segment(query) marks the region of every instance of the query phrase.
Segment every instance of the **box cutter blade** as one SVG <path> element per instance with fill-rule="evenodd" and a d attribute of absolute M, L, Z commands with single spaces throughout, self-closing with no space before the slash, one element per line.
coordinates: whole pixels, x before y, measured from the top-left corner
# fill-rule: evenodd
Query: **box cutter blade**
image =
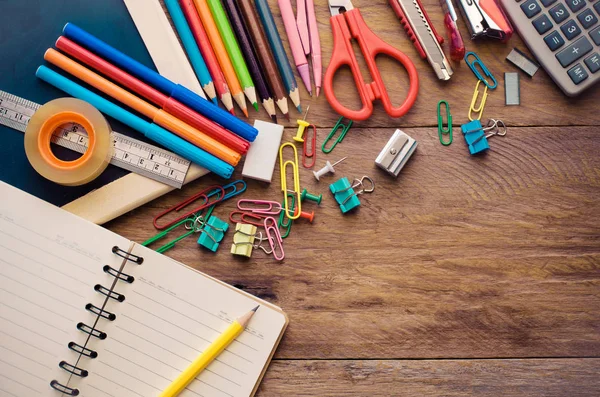
<path fill-rule="evenodd" d="M 449 80 L 453 71 L 440 45 L 443 41 L 442 37 L 438 35 L 429 18 L 422 6 L 420 0 L 389 0 L 390 5 L 398 17 L 409 37 L 414 44 L 421 57 L 428 60 L 435 72 L 438 78 L 442 80 Z"/>

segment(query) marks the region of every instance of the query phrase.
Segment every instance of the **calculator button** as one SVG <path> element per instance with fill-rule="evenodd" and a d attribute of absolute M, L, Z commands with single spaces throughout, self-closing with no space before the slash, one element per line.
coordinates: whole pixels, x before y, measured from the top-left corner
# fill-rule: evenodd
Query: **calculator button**
<path fill-rule="evenodd" d="M 543 34 L 550 30 L 552 27 L 552 23 L 551 23 L 549 18 L 544 14 L 532 21 L 532 23 L 535 28 L 539 34 Z"/>
<path fill-rule="evenodd" d="M 594 6 L 593 6 L 597 13 L 600 14 L 600 1 L 596 3 L 595 2 Z"/>
<path fill-rule="evenodd" d="M 574 62 L 579 59 L 592 50 L 592 45 L 586 37 L 581 37 L 564 49 L 559 52 L 555 55 L 558 60 L 563 67 L 567 67 Z"/>
<path fill-rule="evenodd" d="M 528 18 L 531 18 L 541 12 L 541 8 L 539 4 L 538 4 L 536 0 L 528 0 L 520 6 L 523 11 Z"/>
<path fill-rule="evenodd" d="M 582 26 L 586 29 L 588 29 L 593 26 L 598 22 L 598 19 L 594 14 L 592 10 L 588 8 L 579 14 L 577 17 Z"/>
<path fill-rule="evenodd" d="M 588 75 L 582 65 L 578 63 L 578 64 L 568 70 L 568 74 L 573 82 L 576 85 L 587 79 Z"/>
<path fill-rule="evenodd" d="M 548 7 L 556 2 L 558 0 L 540 0 L 542 4 L 544 7 Z"/>
<path fill-rule="evenodd" d="M 595 53 L 584 59 L 584 61 L 588 68 L 592 73 L 597 73 L 600 69 L 600 55 L 597 53 Z"/>
<path fill-rule="evenodd" d="M 589 34 L 592 39 L 596 45 L 600 45 L 600 26 L 595 28 L 589 33 Z"/>
<path fill-rule="evenodd" d="M 585 7 L 585 0 L 566 0 L 566 3 L 567 5 L 573 13 L 575 13 Z"/>
<path fill-rule="evenodd" d="M 544 38 L 544 40 L 551 51 L 554 51 L 563 46 L 565 42 L 558 31 L 554 31 L 548 35 Z"/>
<path fill-rule="evenodd" d="M 576 37 L 581 33 L 581 30 L 573 19 L 571 19 L 561 26 L 561 29 L 567 40 L 571 40 Z"/>
<path fill-rule="evenodd" d="M 569 17 L 569 13 L 564 5 L 562 3 L 557 5 L 549 10 L 550 14 L 553 19 L 557 24 L 562 22 L 568 18 Z"/>

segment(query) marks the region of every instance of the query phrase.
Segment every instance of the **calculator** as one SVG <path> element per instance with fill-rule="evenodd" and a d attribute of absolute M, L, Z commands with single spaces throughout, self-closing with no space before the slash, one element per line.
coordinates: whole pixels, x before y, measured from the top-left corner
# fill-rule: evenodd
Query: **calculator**
<path fill-rule="evenodd" d="M 592 86 L 600 80 L 600 0 L 499 0 L 509 18 L 525 43 L 550 76 L 566 95 L 575 96 Z"/>

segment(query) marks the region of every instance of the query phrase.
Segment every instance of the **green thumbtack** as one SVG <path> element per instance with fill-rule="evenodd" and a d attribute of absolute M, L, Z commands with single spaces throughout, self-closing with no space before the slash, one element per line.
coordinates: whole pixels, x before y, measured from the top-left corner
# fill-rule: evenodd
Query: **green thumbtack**
<path fill-rule="evenodd" d="M 313 201 L 317 203 L 317 205 L 320 205 L 322 198 L 322 194 L 318 195 L 314 195 L 310 193 L 308 193 L 307 189 L 304 189 L 301 194 L 301 201 L 305 201 L 305 199 L 307 199 Z"/>

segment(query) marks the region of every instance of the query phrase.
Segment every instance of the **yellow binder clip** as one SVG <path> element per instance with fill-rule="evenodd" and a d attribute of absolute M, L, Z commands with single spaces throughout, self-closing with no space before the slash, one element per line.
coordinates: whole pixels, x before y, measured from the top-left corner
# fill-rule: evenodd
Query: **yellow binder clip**
<path fill-rule="evenodd" d="M 478 79 L 473 95 L 468 115 L 469 121 L 479 120 L 481 119 L 486 102 L 488 94 L 488 85 L 484 88 L 481 101 L 478 107 L 475 107 L 476 102 L 479 95 L 479 86 L 482 81 Z M 477 118 L 472 118 L 472 112 L 478 113 Z"/>
<path fill-rule="evenodd" d="M 294 220 L 299 218 L 301 214 L 301 197 L 299 177 L 298 155 L 296 147 L 292 143 L 287 143 L 281 144 L 279 153 L 281 180 L 281 186 L 284 198 L 284 209 L 286 216 L 290 219 Z M 292 168 L 293 182 L 294 189 L 288 191 L 295 194 L 296 210 L 290 209 L 287 184 L 287 170 L 289 164 Z M 294 160 L 283 161 L 283 150 L 287 146 L 293 148 Z"/>
<path fill-rule="evenodd" d="M 257 230 L 257 227 L 253 225 L 240 223 L 236 223 L 235 232 L 233 236 L 233 243 L 231 247 L 231 254 L 238 255 L 247 257 L 251 257 L 252 251 L 254 247 L 255 238 Z"/>

